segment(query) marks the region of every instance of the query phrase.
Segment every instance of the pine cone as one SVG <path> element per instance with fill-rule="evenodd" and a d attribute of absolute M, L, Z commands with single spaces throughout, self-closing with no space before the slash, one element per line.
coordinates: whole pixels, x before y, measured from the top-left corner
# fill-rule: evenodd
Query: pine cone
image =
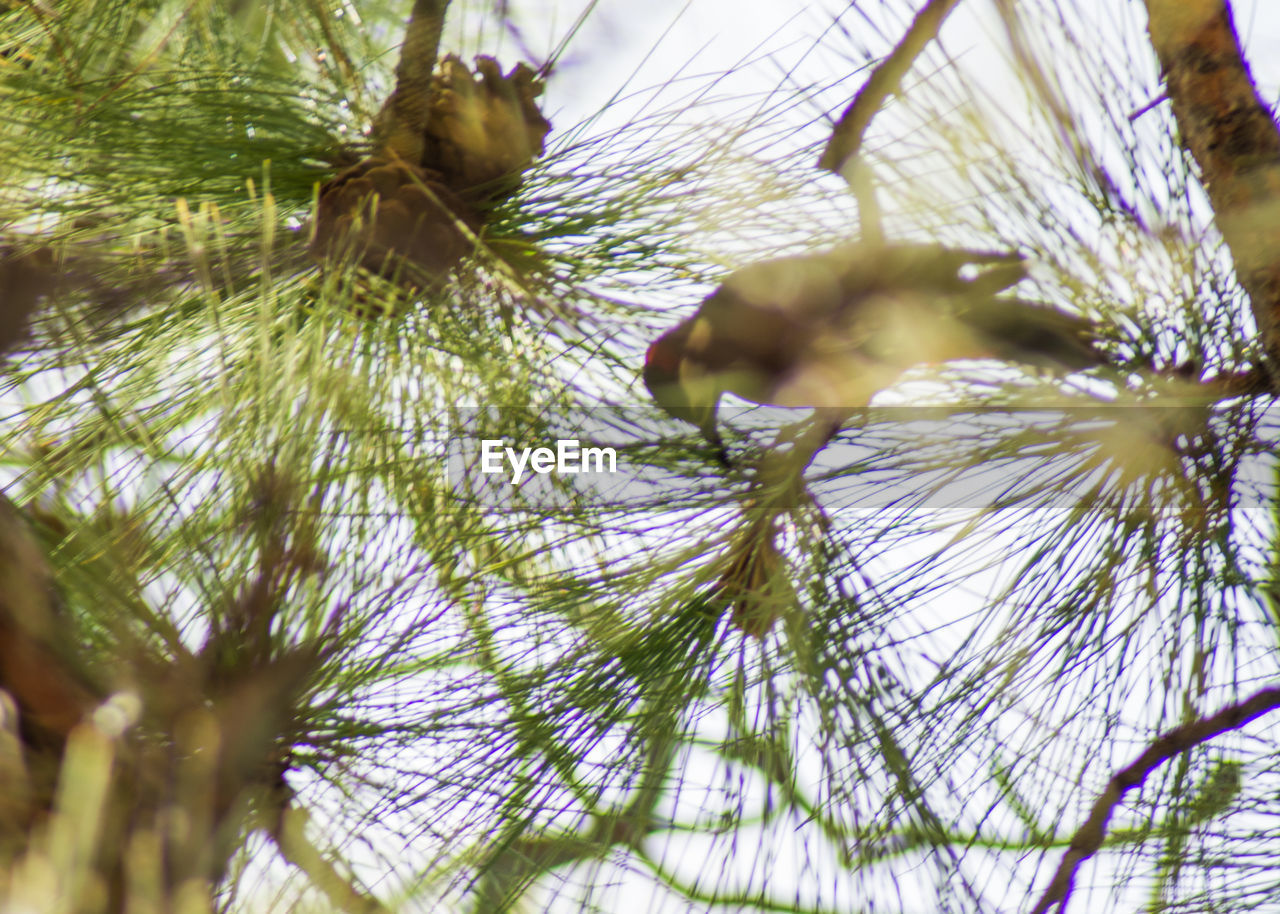
<path fill-rule="evenodd" d="M 480 222 L 471 209 L 446 186 L 438 173 L 396 160 L 370 158 L 350 168 L 324 184 L 320 191 L 311 253 L 320 262 L 354 249 L 359 255 L 361 265 L 372 272 L 390 273 L 402 265 L 409 269 L 408 279 L 425 279 L 427 283 L 438 281 L 472 251 L 473 245 L 459 224 L 476 233 Z"/>
<path fill-rule="evenodd" d="M 365 269 L 387 275 L 404 268 L 403 282 L 421 286 L 437 282 L 473 250 L 473 240 L 464 229 L 479 233 L 484 211 L 519 188 L 522 174 L 544 149 L 543 140 L 551 128 L 534 101 L 544 88 L 532 69 L 521 63 L 504 76 L 494 58 L 477 57 L 475 75 L 455 55 L 447 55 L 425 89 L 398 86 L 373 125 L 377 153 L 321 186 L 310 253 L 320 263 L 353 253 Z"/>
<path fill-rule="evenodd" d="M 521 175 L 544 150 L 544 140 L 551 127 L 534 100 L 544 91 L 533 70 L 521 62 L 504 76 L 493 57 L 477 56 L 475 75 L 454 55 L 444 56 L 429 92 L 429 109 L 423 165 L 441 172 L 444 182 L 480 205 L 495 202 L 510 195 L 520 185 Z"/>

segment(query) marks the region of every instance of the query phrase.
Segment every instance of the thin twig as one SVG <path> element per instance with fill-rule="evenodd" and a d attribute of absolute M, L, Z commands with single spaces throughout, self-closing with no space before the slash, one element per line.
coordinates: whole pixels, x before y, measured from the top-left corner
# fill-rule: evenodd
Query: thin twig
<path fill-rule="evenodd" d="M 312 886 L 320 890 L 336 909 L 351 914 L 388 914 L 388 909 L 376 898 L 342 875 L 335 866 L 306 836 L 306 826 L 309 820 L 309 812 L 298 806 L 289 806 L 280 811 L 278 827 L 271 832 L 283 857 L 309 877 Z"/>
<path fill-rule="evenodd" d="M 1056 905 L 1059 912 L 1065 911 L 1079 866 L 1101 848 L 1105 838 L 1107 823 L 1126 792 L 1143 784 L 1152 771 L 1175 756 L 1228 731 L 1237 729 L 1280 705 L 1280 685 L 1261 690 L 1246 700 L 1226 707 L 1211 716 L 1200 718 L 1170 730 L 1156 739 L 1129 765 L 1112 776 L 1103 792 L 1097 799 L 1089 816 L 1072 837 L 1069 846 L 1053 878 L 1031 913 L 1044 914 Z"/>
<path fill-rule="evenodd" d="M 847 161 L 858 154 L 872 119 L 881 108 L 888 96 L 898 90 L 904 77 L 926 45 L 937 36 L 946 17 L 958 4 L 960 0 L 929 0 L 921 10 L 898 45 L 877 67 L 842 114 L 818 162 L 818 167 L 839 174 Z"/>
<path fill-rule="evenodd" d="M 1129 114 L 1127 118 L 1130 123 L 1136 122 L 1141 117 L 1161 104 L 1168 100 L 1168 92 L 1161 92 L 1149 102 L 1143 105 Z"/>

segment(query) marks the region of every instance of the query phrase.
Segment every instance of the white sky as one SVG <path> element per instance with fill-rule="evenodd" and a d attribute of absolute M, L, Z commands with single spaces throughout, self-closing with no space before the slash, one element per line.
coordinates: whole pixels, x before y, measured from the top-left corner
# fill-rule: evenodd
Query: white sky
<path fill-rule="evenodd" d="M 635 88 L 657 85 L 686 69 L 694 60 L 693 72 L 720 72 L 764 46 L 785 62 L 810 45 L 840 12 L 851 31 L 865 35 L 868 45 L 878 46 L 876 37 L 859 28 L 859 20 L 842 0 L 643 0 L 601 0 L 552 79 L 548 94 L 551 109 L 562 109 L 569 124 L 596 111 L 633 72 L 640 72 L 632 84 Z M 1270 0 L 1234 0 L 1235 22 L 1265 100 L 1274 103 L 1280 93 L 1280 4 Z M 538 52 L 552 45 L 587 5 L 581 0 L 536 0 L 513 5 L 523 21 L 536 24 L 525 26 L 527 45 Z M 968 0 L 949 19 L 942 34 L 945 47 L 956 58 L 970 51 L 981 54 L 985 39 L 974 24 L 974 17 L 989 15 L 988 0 Z M 772 88 L 768 76 L 777 74 L 777 67 L 751 69 L 734 77 L 734 85 L 747 92 Z M 888 8 L 889 14 L 877 13 L 880 18 L 895 16 L 903 21 L 911 14 L 897 13 L 905 4 L 879 1 L 862 6 Z M 1137 0 L 1091 0 L 1076 5 L 1083 8 L 1104 4 L 1138 6 Z M 837 34 L 831 42 L 849 44 Z"/>

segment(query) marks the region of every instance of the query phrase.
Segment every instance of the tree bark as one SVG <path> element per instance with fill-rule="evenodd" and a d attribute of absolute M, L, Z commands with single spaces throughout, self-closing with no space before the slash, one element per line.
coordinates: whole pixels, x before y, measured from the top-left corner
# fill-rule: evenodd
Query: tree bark
<path fill-rule="evenodd" d="M 1260 99 L 1240 47 L 1229 5 L 1223 0 L 1147 0 L 1149 35 L 1161 65 L 1183 147 L 1195 158 L 1220 231 L 1234 258 L 1238 278 L 1249 297 L 1263 347 L 1272 361 L 1280 359 L 1280 135 L 1268 106 Z"/>

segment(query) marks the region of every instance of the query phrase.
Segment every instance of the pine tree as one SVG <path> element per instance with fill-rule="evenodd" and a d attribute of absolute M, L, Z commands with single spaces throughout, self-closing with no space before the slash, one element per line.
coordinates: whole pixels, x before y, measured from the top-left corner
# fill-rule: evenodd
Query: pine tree
<path fill-rule="evenodd" d="M 759 66 L 783 82 L 741 107 L 716 96 L 757 64 L 614 100 L 586 124 L 562 123 L 555 93 L 572 91 L 580 19 L 545 61 L 510 50 L 539 11 L 450 3 L 115 3 L 0 5 L 0 350 L 5 356 L 0 523 L 0 907 L 45 910 L 917 910 L 1251 909 L 1276 903 L 1269 821 L 1276 764 L 1266 727 L 1280 701 L 1276 669 L 1275 427 L 1268 414 L 1280 303 L 1273 203 L 1280 133 L 1253 85 L 1223 0 L 1146 0 L 1149 24 L 1050 0 L 996 4 L 1003 86 L 949 44 L 971 11 L 951 0 L 900 10 L 854 3 L 797 54 L 779 35 Z M 1015 294 L 1093 322 L 1105 364 L 1065 379 L 992 361 L 919 366 L 865 408 L 806 413 L 721 409 L 729 467 L 647 401 L 639 378 L 645 345 L 689 315 L 732 267 L 856 238 L 1019 253 L 1030 269 Z M 568 438 L 616 449 L 623 471 L 611 480 L 541 476 L 515 487 L 477 472 L 478 441 L 518 446 Z"/>

